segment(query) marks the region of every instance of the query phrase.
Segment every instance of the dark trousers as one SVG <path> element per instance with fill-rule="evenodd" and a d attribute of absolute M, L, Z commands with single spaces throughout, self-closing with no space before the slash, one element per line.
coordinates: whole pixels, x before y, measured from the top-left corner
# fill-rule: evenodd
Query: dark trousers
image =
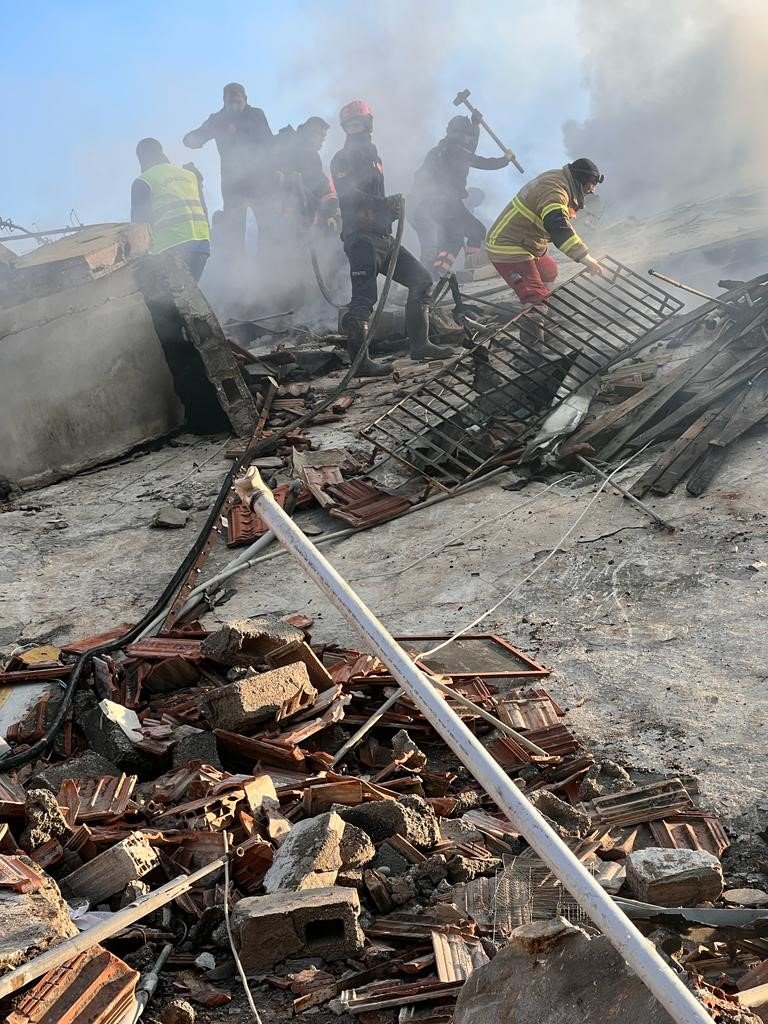
<path fill-rule="evenodd" d="M 196 282 L 200 279 L 210 254 L 210 247 L 208 243 L 192 242 L 179 245 L 170 250 L 186 267 Z"/>
<path fill-rule="evenodd" d="M 468 248 L 480 248 L 485 240 L 486 229 L 482 222 L 471 213 L 460 199 L 441 198 L 423 202 L 414 212 L 412 222 L 419 236 L 422 260 L 431 271 L 434 277 L 438 278 L 449 271 L 466 242 Z"/>
<path fill-rule="evenodd" d="M 349 306 L 349 315 L 365 322 L 369 319 L 378 298 L 377 276 L 388 271 L 388 262 L 394 246 L 394 236 L 382 236 L 356 233 L 344 240 L 344 249 L 349 261 L 352 291 L 352 296 Z M 408 305 L 429 306 L 432 281 L 430 273 L 409 251 L 401 246 L 393 276 L 394 280 L 408 289 Z"/>

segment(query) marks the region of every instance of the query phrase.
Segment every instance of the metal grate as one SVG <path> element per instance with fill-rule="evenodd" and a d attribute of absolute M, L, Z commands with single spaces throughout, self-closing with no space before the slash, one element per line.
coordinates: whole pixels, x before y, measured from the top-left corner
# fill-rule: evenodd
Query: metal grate
<path fill-rule="evenodd" d="M 551 294 L 546 313 L 517 314 L 508 324 L 456 358 L 359 433 L 378 450 L 447 492 L 472 477 L 480 475 L 496 455 L 522 444 L 563 400 L 627 353 L 631 345 L 683 307 L 683 303 L 608 256 L 601 261 L 608 272 L 600 279 L 582 270 Z"/>
<path fill-rule="evenodd" d="M 496 877 L 497 882 L 493 909 L 495 922 L 498 918 L 506 919 L 511 915 L 522 924 L 562 917 L 574 924 L 584 924 L 588 919 L 586 913 L 538 857 L 528 857 L 524 855 L 516 858 L 503 857 L 504 868 Z"/>

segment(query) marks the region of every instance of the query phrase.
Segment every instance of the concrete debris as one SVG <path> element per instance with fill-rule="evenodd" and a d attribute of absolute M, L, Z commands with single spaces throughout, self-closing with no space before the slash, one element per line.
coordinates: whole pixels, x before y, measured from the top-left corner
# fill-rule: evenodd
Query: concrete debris
<path fill-rule="evenodd" d="M 73 932 L 54 879 L 81 914 L 89 905 L 116 920 L 140 906 L 141 932 L 165 942 L 168 917 L 156 889 L 210 866 L 213 873 L 175 896 L 171 920 L 190 932 L 173 956 L 175 1002 L 157 1010 L 162 1019 L 184 1021 L 190 1003 L 211 1008 L 228 1004 L 234 994 L 218 986 L 232 978 L 222 917 L 224 829 L 231 837 L 229 904 L 242 963 L 286 999 L 283 1016 L 308 1014 L 335 1001 L 339 1013 L 390 1015 L 402 1005 L 412 1020 L 449 1022 L 454 999 L 474 986 L 485 1024 L 493 1024 L 493 997 L 478 981 L 511 958 L 525 980 L 534 954 L 545 964 L 530 993 L 516 980 L 512 1020 L 563 1021 L 565 984 L 555 978 L 557 962 L 584 987 L 607 950 L 554 915 L 578 910 L 512 826 L 449 759 L 432 728 L 406 698 L 394 705 L 377 730 L 335 764 L 335 753 L 381 704 L 390 680 L 384 665 L 362 651 L 312 643 L 302 628 L 271 615 L 230 622 L 211 634 L 198 627 L 135 640 L 124 650 L 95 658 L 89 687 L 77 693 L 66 753 L 0 785 L 0 907 L 12 901 L 17 917 L 8 926 L 7 968 Z M 513 655 L 511 685 L 523 684 L 504 706 L 518 729 L 548 752 L 538 759 L 510 741 L 499 761 L 609 893 L 632 894 L 660 908 L 651 921 L 670 903 L 717 901 L 723 884 L 718 857 L 684 845 L 698 843 L 723 852 L 729 843 L 717 818 L 696 807 L 685 785 L 675 777 L 637 787 L 620 765 L 592 758 L 563 722 L 566 713 L 529 673 L 547 671 L 526 657 Z M 682 937 L 684 919 L 660 947 L 688 968 L 723 973 L 727 954 L 713 944 L 704 952 Z M 443 676 L 481 704 L 501 681 L 483 670 L 482 654 L 471 675 Z M 13 743 L 36 741 L 56 710 L 49 697 L 12 730 Z M 61 929 L 21 929 L 40 912 L 38 889 L 57 895 Z M 44 653 L 58 675 L 94 639 Z M 96 698 L 132 721 L 131 737 L 97 705 Z M 461 709 L 493 752 L 498 748 L 470 707 Z M 725 898 L 737 907 L 762 898 L 734 888 Z M 613 963 L 608 980 L 607 997 L 629 977 Z M 507 642 L 491 637 L 498 658 L 510 659 Z M 633 1012 L 646 1009 L 641 990 L 632 988 Z M 147 963 L 130 962 L 145 974 L 155 961 L 147 950 Z M 18 858 L 19 847 L 32 853 L 36 867 Z M 33 671 L 25 661 L 4 675 Z M 533 916 L 530 931 L 514 929 Z"/>
<path fill-rule="evenodd" d="M 428 849 L 435 845 L 440 837 L 437 819 L 430 805 L 423 799 L 414 795 L 404 797 L 398 801 L 388 800 L 375 801 L 348 808 L 338 806 L 335 808 L 344 821 L 356 825 L 368 834 L 374 842 L 378 843 L 394 835 L 400 835 L 417 847 Z"/>
<path fill-rule="evenodd" d="M 111 896 L 124 890 L 129 883 L 140 879 L 159 865 L 159 857 L 147 839 L 139 833 L 132 833 L 127 838 L 99 855 L 61 880 L 62 887 L 65 891 L 86 898 L 93 907 Z"/>
<path fill-rule="evenodd" d="M 668 907 L 694 907 L 705 902 L 712 902 L 720 898 L 723 888 L 723 875 L 719 860 L 712 854 L 699 850 L 647 848 L 630 853 L 627 858 L 627 883 L 633 895 L 642 902 Z"/>
<path fill-rule="evenodd" d="M 273 863 L 264 877 L 264 888 L 267 893 L 298 891 L 333 886 L 339 870 L 344 864 L 341 847 L 345 824 L 339 815 L 332 811 L 295 824 L 275 854 Z"/>
<path fill-rule="evenodd" d="M 165 506 L 157 511 L 153 517 L 150 526 L 157 528 L 176 529 L 183 528 L 189 520 L 189 516 L 186 512 L 172 506 Z"/>
<path fill-rule="evenodd" d="M 44 874 L 42 884 L 32 892 L 16 892 L 0 887 L 0 972 L 5 973 L 21 965 L 47 949 L 77 934 L 77 928 L 70 918 L 67 906 L 56 883 Z"/>
<path fill-rule="evenodd" d="M 768 906 L 768 892 L 758 889 L 750 888 L 728 889 L 721 894 L 726 903 L 736 906 L 747 907 L 761 907 Z"/>
<path fill-rule="evenodd" d="M 19 840 L 20 847 L 28 853 L 32 853 L 47 842 L 69 834 L 71 830 L 60 809 L 55 796 L 48 789 L 29 789 L 26 794 L 25 811 L 26 827 Z"/>
<path fill-rule="evenodd" d="M 306 667 L 302 662 L 257 674 L 251 674 L 238 681 L 211 691 L 204 697 L 204 706 L 209 720 L 215 728 L 241 732 L 253 731 L 261 723 L 273 718 L 284 706 L 294 703 L 301 710 L 312 705 L 317 697 L 317 691 L 310 683 Z"/>
<path fill-rule="evenodd" d="M 162 1024 L 195 1024 L 196 1018 L 196 1011 L 186 1000 L 180 999 L 174 999 L 163 1008 L 161 1019 Z"/>
<path fill-rule="evenodd" d="M 251 619 L 246 619 L 230 622 L 208 636 L 203 644 L 202 651 L 210 659 L 221 664 L 234 666 L 243 665 L 247 667 L 264 660 L 266 656 L 289 643 L 302 641 L 305 637 L 301 630 L 291 626 L 274 616 L 264 616 Z"/>
<path fill-rule="evenodd" d="M 354 956 L 363 950 L 364 937 L 359 925 L 360 902 L 356 892 L 348 888 L 330 886 L 293 894 L 285 892 L 240 900 L 233 911 L 232 926 L 245 972 L 260 972 L 269 969 L 280 960 L 299 955 L 319 956 L 328 961 Z"/>

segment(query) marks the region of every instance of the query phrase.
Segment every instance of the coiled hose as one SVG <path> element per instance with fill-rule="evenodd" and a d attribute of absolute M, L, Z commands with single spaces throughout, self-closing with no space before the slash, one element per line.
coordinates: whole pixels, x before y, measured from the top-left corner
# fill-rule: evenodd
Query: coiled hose
<path fill-rule="evenodd" d="M 201 531 L 156 602 L 140 621 L 118 638 L 90 649 L 79 656 L 66 683 L 62 699 L 55 716 L 45 735 L 25 750 L 0 759 L 0 774 L 11 771 L 45 754 L 54 742 L 65 721 L 80 679 L 93 657 L 117 650 L 134 641 L 173 600 L 177 591 L 186 578 L 220 515 L 232 486 L 241 469 L 257 457 L 274 447 L 281 438 L 311 423 L 314 418 L 332 405 L 354 377 L 359 367 L 368 354 L 369 344 L 377 326 L 389 292 L 401 245 L 405 222 L 405 199 L 401 198 L 398 226 L 383 288 L 364 340 L 345 375 L 332 393 L 316 407 L 269 438 L 260 440 L 235 461 L 228 472 Z"/>

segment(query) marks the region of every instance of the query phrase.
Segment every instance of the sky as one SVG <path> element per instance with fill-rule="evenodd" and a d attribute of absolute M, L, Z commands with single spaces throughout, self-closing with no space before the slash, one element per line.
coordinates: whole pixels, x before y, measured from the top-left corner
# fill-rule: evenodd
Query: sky
<path fill-rule="evenodd" d="M 180 138 L 221 106 L 221 89 L 230 80 L 244 83 L 251 103 L 264 109 L 274 130 L 318 113 L 334 125 L 322 155 L 328 161 L 342 140 L 337 124 L 339 106 L 353 98 L 366 98 L 376 113 L 376 136 L 391 191 L 407 191 L 413 172 L 456 111 L 451 100 L 465 87 L 496 131 L 516 151 L 523 166 L 534 173 L 566 161 L 561 125 L 567 119 L 581 120 L 588 111 L 578 24 L 580 0 L 474 0 L 383 0 L 379 3 L 298 0 L 202 3 L 192 0 L 94 2 L 90 0 L 0 0 L 0 36 L 4 41 L 0 73 L 0 95 L 4 96 L 4 157 L 0 165 L 0 216 L 29 227 L 52 228 L 69 224 L 72 212 L 84 223 L 127 219 L 131 182 L 138 172 L 133 148 L 141 136 L 159 137 L 173 162 L 195 161 L 203 174 L 210 209 L 219 205 L 218 161 L 213 142 L 197 152 L 184 149 Z M 491 201 L 503 205 L 523 180 L 511 169 L 486 176 L 479 172 L 473 184 L 490 189 Z M 492 156 L 496 147 L 487 139 L 479 151 Z"/>
<path fill-rule="evenodd" d="M 180 138 L 221 106 L 221 89 L 229 80 L 244 83 L 251 103 L 264 109 L 274 131 L 318 113 L 334 125 L 322 154 L 327 164 L 343 139 L 337 122 L 339 108 L 353 98 L 367 99 L 375 114 L 374 137 L 383 158 L 388 192 L 408 192 L 414 172 L 456 111 L 451 100 L 464 88 L 525 167 L 525 178 L 511 167 L 497 172 L 473 171 L 469 184 L 487 191 L 481 214 L 489 223 L 527 178 L 581 155 L 594 158 L 607 177 L 600 196 L 613 221 L 765 183 L 768 149 L 764 110 L 768 87 L 768 0 L 298 0 L 202 3 L 197 0 L 0 0 L 0 93 L 5 99 L 2 122 L 4 150 L 0 168 L 0 216 L 29 227 L 52 228 L 69 223 L 73 213 L 84 223 L 127 219 L 131 183 L 137 172 L 135 143 L 146 135 L 161 139 L 172 162 L 194 161 L 204 175 L 209 210 L 219 207 L 218 159 L 213 143 L 198 151 L 184 149 Z M 495 144 L 484 138 L 478 152 L 493 155 Z"/>

